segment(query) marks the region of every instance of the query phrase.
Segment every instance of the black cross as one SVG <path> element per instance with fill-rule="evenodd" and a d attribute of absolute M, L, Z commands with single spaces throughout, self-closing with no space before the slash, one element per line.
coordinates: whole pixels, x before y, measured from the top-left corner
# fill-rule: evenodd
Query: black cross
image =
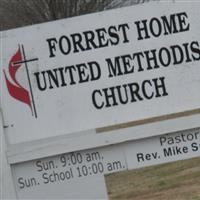
<path fill-rule="evenodd" d="M 12 65 L 25 64 L 26 71 L 28 79 L 29 86 L 31 95 L 32 102 L 34 111 L 35 118 L 37 118 L 37 115 L 35 103 L 32 89 L 30 78 L 28 67 L 28 63 L 31 62 L 37 61 L 39 60 L 38 58 L 30 59 L 26 59 L 26 57 L 24 47 L 25 46 L 21 45 L 22 53 L 24 60 L 16 62 L 13 62 Z"/>

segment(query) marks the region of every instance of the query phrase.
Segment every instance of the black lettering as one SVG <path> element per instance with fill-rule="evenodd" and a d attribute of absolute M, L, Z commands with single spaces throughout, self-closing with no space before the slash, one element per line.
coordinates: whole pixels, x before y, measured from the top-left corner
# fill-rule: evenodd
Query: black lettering
<path fill-rule="evenodd" d="M 36 166 L 38 167 L 37 171 L 39 171 L 39 172 L 43 170 L 43 168 L 40 160 L 36 161 Z"/>
<path fill-rule="evenodd" d="M 84 50 L 91 50 L 92 48 L 96 49 L 97 47 L 97 46 L 94 41 L 95 37 L 95 35 L 93 31 L 86 31 L 82 33 L 84 34 L 86 41 L 86 49 Z"/>
<path fill-rule="evenodd" d="M 77 33 L 73 34 L 71 34 L 72 39 L 73 43 L 74 51 L 73 52 L 75 53 L 81 51 L 79 50 L 84 51 L 85 49 L 82 45 L 82 38 L 81 34 Z"/>
<path fill-rule="evenodd" d="M 102 109 L 104 105 L 104 104 L 103 100 L 99 105 L 97 102 L 97 96 L 95 95 L 98 95 L 102 97 L 102 94 L 100 90 L 97 90 L 93 91 L 92 95 L 92 99 L 93 105 L 96 107 L 94 108 L 101 109 Z"/>
<path fill-rule="evenodd" d="M 167 96 L 168 94 L 166 90 L 165 83 L 165 77 L 160 77 L 162 78 L 157 79 L 159 78 L 152 79 L 154 83 L 156 91 L 156 96 L 155 97 Z M 160 88 L 162 92 L 159 91 Z M 160 84 L 157 82 L 160 81 Z"/>
<path fill-rule="evenodd" d="M 138 67 L 138 72 L 144 71 L 143 66 L 142 68 L 141 58 L 144 58 L 144 56 L 142 52 L 137 52 L 139 53 L 134 53 L 133 56 L 133 61 L 135 58 L 135 56 L 137 61 Z"/>
<path fill-rule="evenodd" d="M 79 83 L 88 82 L 89 78 L 89 75 L 85 73 L 87 72 L 85 71 L 87 68 L 86 64 L 84 63 L 80 64 L 77 64 L 76 66 L 78 71 L 79 77 Z"/>
<path fill-rule="evenodd" d="M 145 39 L 150 38 L 148 31 L 147 24 L 147 20 L 144 20 L 140 21 L 136 21 L 135 23 L 137 27 L 138 35 L 138 40 L 142 40 Z M 144 30 L 144 35 L 145 35 L 143 38 L 142 34 Z"/>
<path fill-rule="evenodd" d="M 134 67 L 130 65 L 130 60 L 132 60 L 132 59 L 131 55 L 127 54 L 129 55 L 125 55 L 121 56 L 122 61 L 124 68 L 124 74 L 127 74 L 135 72 L 134 71 Z"/>
<path fill-rule="evenodd" d="M 119 57 L 115 57 L 114 60 L 114 65 L 113 63 L 111 59 L 112 58 L 109 58 L 105 59 L 107 63 L 109 71 L 109 77 L 114 77 L 112 76 L 116 77 L 115 76 L 123 75 L 122 71 L 121 70 L 120 61 L 120 57 L 118 56 Z"/>
<path fill-rule="evenodd" d="M 108 33 L 110 36 L 111 37 L 109 41 L 110 41 L 111 45 L 117 45 L 119 42 L 119 35 L 115 32 L 117 32 L 117 28 L 114 26 L 110 26 L 108 30 Z"/>
<path fill-rule="evenodd" d="M 62 53 L 65 55 L 69 54 L 71 50 L 71 44 L 69 38 L 66 36 L 64 35 L 60 37 L 59 42 L 59 47 Z M 64 41 L 66 45 L 63 44 Z M 66 47 L 68 48 L 63 48 Z"/>
<path fill-rule="evenodd" d="M 164 35 L 173 34 L 171 33 L 176 33 L 178 32 L 176 24 L 175 17 L 176 15 L 174 14 L 172 15 L 170 15 L 170 17 L 169 22 L 166 16 L 162 16 L 161 18 L 163 22 L 164 28 Z"/>
<path fill-rule="evenodd" d="M 42 174 L 42 179 L 43 177 L 44 181 L 43 183 L 45 184 L 49 183 L 49 180 L 50 176 L 48 179 L 48 174 L 46 172 Z"/>
<path fill-rule="evenodd" d="M 171 61 L 171 56 L 169 50 L 166 48 L 164 47 L 160 49 L 159 52 L 159 59 L 161 64 L 166 67 L 170 65 Z M 165 57 L 163 54 L 164 52 L 166 55 Z M 163 59 L 166 58 L 166 60 Z"/>
<path fill-rule="evenodd" d="M 145 80 L 144 82 L 143 80 L 142 86 L 142 90 L 143 94 L 146 99 L 152 99 L 154 95 L 154 92 L 150 92 L 152 93 L 148 95 L 147 92 L 148 91 L 150 90 L 146 88 L 148 84 L 149 85 L 152 87 L 152 84 L 150 80 Z"/>
<path fill-rule="evenodd" d="M 156 49 L 154 49 L 150 51 L 144 51 L 145 57 L 146 55 L 147 66 L 147 70 L 150 70 L 155 68 L 159 68 L 158 61 L 157 63 Z"/>
<path fill-rule="evenodd" d="M 123 37 L 124 41 L 123 39 L 123 43 L 125 43 L 129 42 L 127 35 L 127 29 L 129 29 L 129 28 L 128 24 L 122 24 L 118 26 L 118 28 L 119 32 L 121 28 L 122 29 Z"/>
<path fill-rule="evenodd" d="M 18 177 L 18 182 L 20 186 L 19 185 L 20 189 L 23 189 L 25 187 L 25 183 L 22 181 L 24 180 L 21 176 L 19 179 Z"/>
<path fill-rule="evenodd" d="M 106 40 L 105 35 L 106 33 L 107 35 L 106 29 L 104 28 L 100 28 L 102 29 L 96 29 L 97 35 L 98 36 L 99 48 L 105 47 L 108 46 L 108 40 Z"/>
<path fill-rule="evenodd" d="M 101 70 L 100 66 L 97 62 L 93 61 L 94 62 L 88 62 L 89 70 L 90 68 L 91 79 L 89 80 L 94 81 L 95 81 L 99 79 L 101 76 Z"/>
<path fill-rule="evenodd" d="M 174 65 L 181 64 L 183 62 L 184 58 L 184 56 L 182 48 L 178 45 L 175 45 L 170 47 L 172 50 L 173 57 L 174 59 L 174 64 L 173 62 Z M 179 53 L 179 58 L 178 56 Z"/>
<path fill-rule="evenodd" d="M 60 71 L 61 83 L 61 87 L 67 86 L 66 81 L 65 83 L 64 72 L 64 68 L 58 68 L 59 73 Z"/>
<path fill-rule="evenodd" d="M 177 15 L 179 22 L 180 28 L 179 32 L 189 31 L 190 27 L 190 24 L 186 22 L 187 17 L 188 19 L 187 13 L 183 12 L 182 13 L 178 13 Z"/>
<path fill-rule="evenodd" d="M 76 71 L 75 66 L 67 66 L 69 67 L 65 67 L 65 72 L 66 74 L 69 70 L 70 85 L 72 85 L 76 84 L 76 83 L 73 76 L 73 71 Z"/>
<path fill-rule="evenodd" d="M 198 144 L 194 142 L 194 143 L 191 144 L 192 150 L 193 151 L 195 152 L 199 150 Z"/>
<path fill-rule="evenodd" d="M 55 57 L 55 53 L 54 53 L 56 50 L 55 44 L 57 44 L 58 43 L 56 38 L 50 38 L 45 40 L 48 42 L 49 49 L 49 53 L 50 53 L 49 57 Z"/>
<path fill-rule="evenodd" d="M 173 155 L 172 150 L 170 147 L 169 148 L 165 148 L 163 149 L 164 153 L 164 156 L 167 157 L 172 156 Z"/>
<path fill-rule="evenodd" d="M 193 60 L 196 61 L 200 60 L 200 52 L 199 43 L 197 41 L 193 41 L 190 46 L 192 51 L 192 52 L 196 54 L 196 57 L 193 53 L 192 56 Z"/>
<path fill-rule="evenodd" d="M 184 43 L 183 45 L 185 50 L 186 58 L 186 62 L 191 62 L 192 60 L 189 53 L 189 47 L 188 49 L 189 44 L 188 43 Z"/>
<path fill-rule="evenodd" d="M 106 102 L 105 105 L 105 107 L 117 106 L 118 104 L 116 100 L 115 93 L 115 87 L 109 87 L 111 88 L 107 88 L 103 89 L 104 94 Z M 110 95 L 109 93 L 110 91 Z"/>
<path fill-rule="evenodd" d="M 144 154 L 142 153 L 137 153 L 137 160 L 138 162 L 142 162 L 145 161 Z"/>
<path fill-rule="evenodd" d="M 50 85 L 49 89 L 53 89 L 54 87 L 53 86 L 53 82 L 55 86 L 58 87 L 59 87 L 59 83 L 57 73 L 57 69 L 53 69 L 53 71 L 49 70 L 46 71 L 46 72 L 48 76 Z"/>
<path fill-rule="evenodd" d="M 149 23 L 150 27 L 151 34 L 155 37 L 159 37 L 161 34 L 162 30 L 162 26 L 159 20 L 160 19 L 154 18 L 153 17 L 150 21 L 150 25 Z M 156 31 L 155 26 L 155 25 L 157 25 L 157 31 L 158 31 L 156 34 L 155 29 Z"/>
<path fill-rule="evenodd" d="M 40 72 L 42 73 L 38 72 L 34 73 L 34 74 L 36 78 L 37 85 L 39 90 L 43 91 L 46 90 L 47 87 L 45 75 L 45 71 Z M 43 84 L 44 82 L 43 86 L 41 85 L 40 78 L 40 74 L 42 74 L 43 80 Z"/>
<path fill-rule="evenodd" d="M 139 92 L 139 88 L 140 88 L 138 84 L 139 83 L 131 83 L 129 84 L 128 85 L 130 90 L 131 96 L 131 102 L 136 102 L 137 100 L 137 99 L 141 101 L 144 99 L 140 96 Z"/>
<path fill-rule="evenodd" d="M 128 85 L 123 85 L 124 90 L 123 90 L 125 95 L 123 95 L 122 95 L 121 87 L 122 88 L 121 86 L 116 86 L 116 88 L 118 92 L 119 100 L 121 104 L 127 104 L 129 99 L 128 100 L 127 86 Z M 123 96 L 125 97 L 123 100 Z"/>

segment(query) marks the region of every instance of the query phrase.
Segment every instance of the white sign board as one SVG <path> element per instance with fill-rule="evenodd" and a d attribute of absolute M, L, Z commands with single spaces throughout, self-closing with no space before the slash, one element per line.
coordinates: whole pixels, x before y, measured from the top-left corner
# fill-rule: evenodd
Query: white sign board
<path fill-rule="evenodd" d="M 1 32 L 2 60 L 1 72 L 3 84 L 3 113 L 8 140 L 11 144 L 29 141 L 107 126 L 130 121 L 136 121 L 179 113 L 200 111 L 200 69 L 199 65 L 200 57 L 200 29 L 199 14 L 200 4 L 194 2 L 166 3 L 152 3 L 135 7 L 130 7 L 53 22 L 12 30 Z"/>
<path fill-rule="evenodd" d="M 67 199 L 74 198 L 94 199 L 100 194 L 105 194 L 104 190 L 105 184 L 102 180 L 104 175 L 129 169 L 133 169 L 170 162 L 196 157 L 200 157 L 200 128 L 192 129 L 164 135 L 118 144 L 102 148 L 97 148 L 89 150 L 61 154 L 59 155 L 46 158 L 42 158 L 17 164 L 13 164 L 12 167 L 14 182 L 18 198 L 22 199 L 33 198 L 63 198 Z"/>

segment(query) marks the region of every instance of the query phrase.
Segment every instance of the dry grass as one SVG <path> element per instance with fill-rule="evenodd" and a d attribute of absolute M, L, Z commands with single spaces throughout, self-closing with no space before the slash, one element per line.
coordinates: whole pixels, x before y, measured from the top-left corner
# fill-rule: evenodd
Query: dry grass
<path fill-rule="evenodd" d="M 143 169 L 127 171 L 114 174 L 106 175 L 106 181 L 109 198 L 112 200 L 116 199 L 129 200 L 192 200 L 200 200 L 200 158 L 177 162 L 151 167 L 143 168 Z"/>

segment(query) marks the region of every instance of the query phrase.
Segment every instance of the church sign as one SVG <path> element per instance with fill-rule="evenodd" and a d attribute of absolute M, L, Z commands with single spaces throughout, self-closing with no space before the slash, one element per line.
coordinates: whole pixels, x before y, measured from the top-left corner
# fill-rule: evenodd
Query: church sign
<path fill-rule="evenodd" d="M 133 121 L 137 121 L 172 115 L 188 113 L 199 113 L 200 108 L 200 23 L 198 19 L 200 3 L 182 3 L 153 3 L 136 7 L 130 7 L 67 19 L 1 32 L 1 41 L 2 45 L 1 54 L 3 58 L 1 64 L 1 79 L 3 86 L 1 93 L 3 92 L 2 105 L 6 131 L 11 144 L 66 134 Z"/>

